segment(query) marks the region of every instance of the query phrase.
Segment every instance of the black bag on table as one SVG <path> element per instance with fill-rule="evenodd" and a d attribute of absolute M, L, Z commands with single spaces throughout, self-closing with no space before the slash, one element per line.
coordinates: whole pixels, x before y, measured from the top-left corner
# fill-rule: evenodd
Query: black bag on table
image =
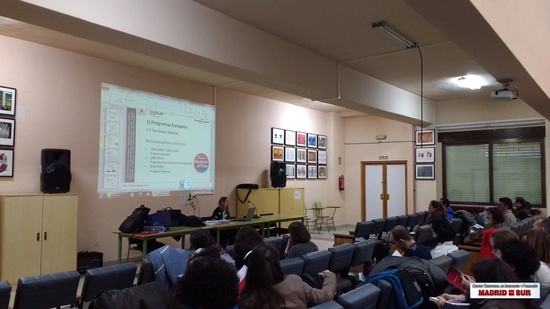
<path fill-rule="evenodd" d="M 172 209 L 171 207 L 167 207 L 160 210 L 156 212 L 166 213 L 167 215 L 170 219 L 170 225 L 168 226 L 180 226 L 181 224 L 181 222 L 182 214 L 180 209 Z"/>
<path fill-rule="evenodd" d="M 126 233 L 137 233 L 142 231 L 149 213 L 150 209 L 142 205 L 135 209 L 130 216 L 129 216 L 123 221 L 119 227 L 119 231 Z"/>

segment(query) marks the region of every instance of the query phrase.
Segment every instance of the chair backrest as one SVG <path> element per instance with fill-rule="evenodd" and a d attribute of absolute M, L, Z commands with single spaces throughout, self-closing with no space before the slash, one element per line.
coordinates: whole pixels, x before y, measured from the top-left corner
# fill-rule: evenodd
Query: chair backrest
<path fill-rule="evenodd" d="M 138 276 L 137 285 L 140 285 L 156 281 L 156 277 L 155 275 L 153 266 L 149 259 L 145 258 L 143 258 L 141 262 L 140 271 L 139 275 Z"/>
<path fill-rule="evenodd" d="M 311 307 L 307 307 L 310 309 L 344 309 L 344 307 L 343 307 L 335 301 L 334 300 L 330 300 L 332 301 L 325 302 L 321 304 Z"/>
<path fill-rule="evenodd" d="M 446 255 L 442 255 L 440 256 L 435 258 L 431 260 L 429 260 L 438 266 L 438 267 L 442 269 L 445 274 L 449 274 L 448 273 L 452 264 L 452 258 Z"/>
<path fill-rule="evenodd" d="M 397 218 L 396 225 L 400 225 L 406 227 L 407 227 L 407 223 L 409 219 L 409 216 L 407 215 L 400 215 L 395 218 Z"/>
<path fill-rule="evenodd" d="M 318 201 L 314 203 L 316 209 L 317 208 L 323 208 L 322 202 Z"/>
<path fill-rule="evenodd" d="M 386 224 L 385 224 L 383 232 L 388 233 L 396 226 L 397 222 L 397 217 L 387 217 L 386 220 Z"/>
<path fill-rule="evenodd" d="M 368 261 L 371 261 L 377 241 L 375 240 L 366 240 L 354 244 L 355 248 L 353 256 L 350 264 L 352 267 L 362 265 Z"/>
<path fill-rule="evenodd" d="M 417 213 L 413 213 L 408 215 L 408 219 L 406 225 L 406 227 L 410 228 L 411 232 L 412 230 L 412 228 L 415 227 L 418 220 L 418 215 Z"/>
<path fill-rule="evenodd" d="M 288 258 L 280 261 L 280 265 L 284 275 L 291 275 L 289 274 L 301 275 L 303 272 L 304 265 L 305 263 L 304 259 L 303 259 L 299 257 L 294 257 L 296 258 Z"/>
<path fill-rule="evenodd" d="M 19 277 L 13 309 L 42 309 L 74 304 L 78 288 L 80 278 L 80 274 L 76 270 L 72 271 L 20 278 Z"/>
<path fill-rule="evenodd" d="M 461 250 L 454 251 L 447 254 L 448 257 L 452 258 L 452 261 L 451 266 L 456 268 L 461 271 L 463 271 L 466 264 L 469 258 L 469 252 L 465 250 L 459 249 Z"/>
<path fill-rule="evenodd" d="M 137 269 L 136 265 L 129 261 L 128 263 L 118 264 L 87 270 L 84 280 L 82 291 L 82 302 L 90 302 L 98 292 L 105 290 L 121 290 L 133 286 L 134 281 Z"/>
<path fill-rule="evenodd" d="M 519 223 L 514 223 L 510 225 L 510 229 L 515 232 L 518 236 L 519 237 L 521 233 L 521 227 Z"/>
<path fill-rule="evenodd" d="M 368 283 L 343 294 L 336 299 L 337 304 L 338 303 L 346 309 L 372 309 L 376 308 L 378 298 L 380 294 L 380 289 L 372 284 Z"/>
<path fill-rule="evenodd" d="M 423 225 L 427 218 L 427 211 L 421 211 L 417 212 L 418 216 L 417 220 L 416 225 Z"/>
<path fill-rule="evenodd" d="M 330 261 L 331 255 L 331 251 L 326 250 L 319 251 L 308 253 L 301 256 L 304 261 L 304 265 L 303 274 L 307 274 L 312 276 L 317 277 L 320 272 L 327 269 Z"/>
<path fill-rule="evenodd" d="M 451 223 L 453 230 L 455 233 L 456 234 L 462 233 L 464 228 L 464 222 L 462 218 L 455 218 L 451 220 Z"/>
<path fill-rule="evenodd" d="M 423 243 L 433 238 L 432 229 L 431 225 L 425 224 L 417 227 L 414 238 L 416 242 L 421 243 Z"/>
<path fill-rule="evenodd" d="M 364 221 L 362 222 L 357 222 L 354 234 L 354 242 L 362 240 L 365 240 L 369 238 L 374 224 L 372 221 Z"/>
<path fill-rule="evenodd" d="M 280 260 L 284 259 L 284 253 L 286 245 L 285 240 L 284 241 L 283 237 L 278 237 L 272 236 L 274 237 L 269 237 L 264 239 L 264 242 L 270 244 L 276 248 L 278 250 L 279 254 L 279 258 Z"/>
<path fill-rule="evenodd" d="M 9 302 L 11 293 L 11 286 L 8 281 L 0 281 L 0 309 L 8 309 Z"/>
<path fill-rule="evenodd" d="M 328 249 L 331 253 L 328 269 L 329 270 L 335 273 L 340 273 L 346 275 L 349 271 L 354 253 L 356 247 L 352 244 L 344 244 L 329 248 Z"/>
<path fill-rule="evenodd" d="M 384 218 L 380 218 L 378 219 L 374 219 L 372 220 L 373 224 L 373 228 L 371 232 L 371 234 L 377 235 L 377 239 L 381 239 L 382 233 L 384 232 L 384 228 L 386 223 L 386 219 Z"/>

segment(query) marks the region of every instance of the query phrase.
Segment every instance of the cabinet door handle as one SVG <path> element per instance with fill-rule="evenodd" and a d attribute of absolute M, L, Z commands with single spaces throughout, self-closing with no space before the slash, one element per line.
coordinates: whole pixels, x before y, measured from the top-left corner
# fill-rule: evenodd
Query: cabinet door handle
<path fill-rule="evenodd" d="M 44 232 L 44 240 L 47 240 L 47 232 Z"/>
<path fill-rule="evenodd" d="M 36 238 L 37 241 L 40 241 L 40 233 L 37 233 Z"/>

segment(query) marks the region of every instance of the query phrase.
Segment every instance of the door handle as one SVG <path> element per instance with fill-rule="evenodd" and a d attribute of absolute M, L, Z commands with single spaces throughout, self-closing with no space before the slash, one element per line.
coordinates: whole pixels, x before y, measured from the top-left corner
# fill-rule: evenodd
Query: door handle
<path fill-rule="evenodd" d="M 390 200 L 390 196 L 388 193 L 386 196 L 386 200 Z"/>
<path fill-rule="evenodd" d="M 47 232 L 44 232 L 44 240 L 47 240 Z"/>
<path fill-rule="evenodd" d="M 40 241 L 40 233 L 37 233 L 36 238 L 37 241 Z"/>

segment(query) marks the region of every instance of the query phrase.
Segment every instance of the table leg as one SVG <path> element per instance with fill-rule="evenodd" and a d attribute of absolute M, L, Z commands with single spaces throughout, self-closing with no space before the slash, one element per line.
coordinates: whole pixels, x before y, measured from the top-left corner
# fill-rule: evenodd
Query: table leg
<path fill-rule="evenodd" d="M 148 251 L 147 246 L 148 242 L 147 240 L 143 240 L 143 246 L 142 257 L 145 258 L 147 254 Z"/>
<path fill-rule="evenodd" d="M 119 233 L 118 240 L 118 262 L 119 264 L 122 263 L 122 237 Z"/>
<path fill-rule="evenodd" d="M 216 241 L 219 245 L 220 243 L 220 229 L 218 229 L 220 228 L 216 229 Z"/>

